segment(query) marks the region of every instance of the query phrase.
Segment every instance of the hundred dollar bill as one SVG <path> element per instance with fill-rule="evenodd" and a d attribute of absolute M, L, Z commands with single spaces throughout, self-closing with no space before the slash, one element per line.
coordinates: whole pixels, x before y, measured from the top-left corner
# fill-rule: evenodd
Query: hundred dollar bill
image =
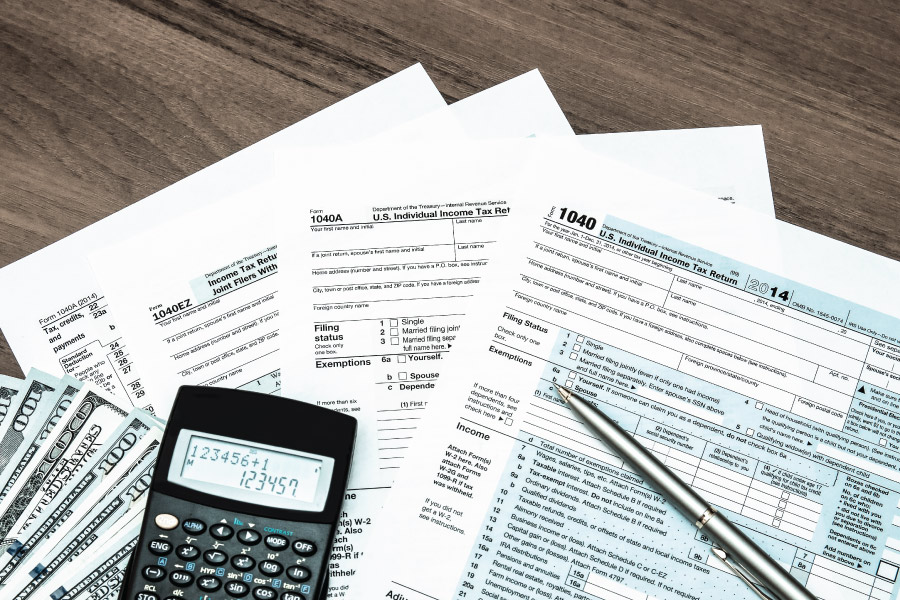
<path fill-rule="evenodd" d="M 49 399 L 60 386 L 60 380 L 48 374 L 32 368 L 13 401 L 14 407 L 0 425 L 0 475 L 4 472 L 10 461 L 19 448 L 29 437 L 34 437 L 35 422 L 34 415 L 40 405 Z"/>
<path fill-rule="evenodd" d="M 4 595 L 19 600 L 27 600 L 44 596 L 42 584 L 68 562 L 75 559 L 89 548 L 91 544 L 116 524 L 135 502 L 141 501 L 150 486 L 161 436 L 156 432 L 151 432 L 142 439 L 136 451 L 134 460 L 109 490 L 102 490 L 76 511 L 63 528 L 50 536 L 35 555 L 42 556 L 41 561 L 29 561 L 29 570 L 20 569 L 10 577 L 3 591 Z"/>
<path fill-rule="evenodd" d="M 23 439 L 18 448 L 10 455 L 7 465 L 0 476 L 0 482 L 4 482 L 0 491 L 0 504 L 25 472 L 36 457 L 40 447 L 50 436 L 52 431 L 68 408 L 82 386 L 82 383 L 66 374 L 60 382 L 59 388 L 51 393 L 42 393 L 31 414 L 23 409 L 29 401 L 28 397 L 14 416 L 7 433 L 14 431 L 20 426 Z"/>
<path fill-rule="evenodd" d="M 147 430 L 159 422 L 154 418 L 146 419 L 152 416 L 139 409 L 133 409 L 134 413 L 112 423 L 109 427 L 105 427 L 103 422 L 92 422 L 80 429 L 58 461 L 45 478 L 39 490 L 30 501 L 6 535 L 6 541 L 3 545 L 4 551 L 11 541 L 22 539 L 22 534 L 40 515 L 59 493 L 91 460 L 110 437 L 119 437 L 129 425 Z M 0 553 L 0 568 L 7 562 L 2 557 L 7 555 Z M 112 420 L 112 411 L 103 413 Z M 135 420 L 135 414 L 143 415 Z M 116 403 L 123 402 L 117 398 Z"/>
<path fill-rule="evenodd" d="M 44 586 L 51 600 L 111 600 L 118 597 L 132 552 L 136 548 L 143 519 L 144 507 L 133 507 L 116 527 L 97 540 L 88 556 L 83 556 L 55 574 Z"/>
<path fill-rule="evenodd" d="M 142 441 L 151 433 L 157 441 L 161 436 L 162 427 L 157 419 L 140 409 L 134 409 L 115 430 L 101 448 L 79 472 L 70 478 L 64 488 L 59 489 L 30 524 L 15 535 L 16 540 L 0 557 L 0 585 L 5 585 L 33 553 L 41 548 L 51 535 L 62 529 L 70 518 L 77 514 L 81 506 L 106 491 L 122 472 L 135 461 L 134 456 L 139 455 Z"/>
<path fill-rule="evenodd" d="M 65 456 L 82 431 L 91 431 L 95 438 L 101 436 L 105 439 L 126 416 L 131 405 L 130 401 L 110 397 L 104 392 L 97 393 L 93 387 L 85 386 L 76 396 L 51 432 L 45 443 L 38 453 L 28 464 L 26 469 L 0 502 L 0 552 L 13 542 L 6 537 L 33 498 L 41 491 L 42 485 Z"/>
<path fill-rule="evenodd" d="M 14 402 L 18 394 L 25 382 L 24 380 L 4 375 L 0 375 L 0 431 L 2 431 L 3 425 L 6 421 L 6 417 L 15 413 L 15 407 L 17 406 Z"/>

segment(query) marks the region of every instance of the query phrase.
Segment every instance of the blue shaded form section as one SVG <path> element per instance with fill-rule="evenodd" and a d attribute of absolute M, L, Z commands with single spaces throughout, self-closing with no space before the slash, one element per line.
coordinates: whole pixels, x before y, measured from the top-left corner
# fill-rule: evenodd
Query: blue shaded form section
<path fill-rule="evenodd" d="M 878 446 L 886 449 L 895 451 L 900 450 L 900 393 L 862 382 L 855 392 L 844 430 Z"/>
<path fill-rule="evenodd" d="M 523 432 L 510 456 L 488 512 L 457 589 L 452 597 L 509 599 L 518 598 L 584 598 L 637 597 L 631 589 L 658 598 L 700 599 L 714 597 L 748 597 L 736 578 L 707 564 L 710 543 L 657 493 L 637 480 L 630 472 L 617 469 L 601 470 L 592 466 L 590 458 L 558 443 Z M 762 536 L 759 543 L 777 559 L 789 565 L 795 558 L 794 548 Z"/>
<path fill-rule="evenodd" d="M 653 257 L 683 268 L 688 268 L 698 274 L 789 307 L 828 322 L 841 325 L 855 331 L 890 344 L 900 344 L 900 320 L 893 317 L 765 271 L 760 270 L 668 236 L 663 235 L 610 215 L 604 223 L 599 238 L 647 256 Z"/>
<path fill-rule="evenodd" d="M 278 268 L 276 247 L 270 248 L 244 258 L 235 260 L 231 264 L 221 267 L 188 282 L 198 303 L 206 302 L 214 298 L 246 286 L 276 272 Z"/>

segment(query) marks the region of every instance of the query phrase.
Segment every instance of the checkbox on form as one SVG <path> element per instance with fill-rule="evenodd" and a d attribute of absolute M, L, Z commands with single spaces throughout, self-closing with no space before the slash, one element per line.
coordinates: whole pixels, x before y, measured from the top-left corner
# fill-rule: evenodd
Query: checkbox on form
<path fill-rule="evenodd" d="M 878 567 L 877 572 L 878 576 L 890 581 L 896 581 L 898 574 L 898 566 L 881 560 Z"/>
<path fill-rule="evenodd" d="M 752 437 L 753 435 L 755 430 L 752 428 L 747 428 L 745 432 L 747 436 Z"/>
<path fill-rule="evenodd" d="M 584 340 L 584 336 L 582 335 L 578 335 L 576 339 L 577 342 L 582 343 Z"/>
<path fill-rule="evenodd" d="M 398 336 L 399 334 L 398 328 L 391 328 L 390 331 L 390 335 L 393 336 Z"/>
<path fill-rule="evenodd" d="M 756 402 L 755 407 L 757 409 L 762 409 L 763 407 L 763 403 L 761 402 Z"/>
<path fill-rule="evenodd" d="M 398 375 L 398 379 L 401 380 L 406 380 L 407 378 L 407 372 L 399 372 Z"/>
<path fill-rule="evenodd" d="M 570 388 L 574 385 L 574 381 L 570 379 L 569 378 L 566 382 L 565 387 L 569 387 Z"/>
<path fill-rule="evenodd" d="M 399 325 L 398 320 L 396 319 L 390 319 L 389 327 L 398 327 Z"/>
<path fill-rule="evenodd" d="M 399 345 L 399 337 L 391 337 L 391 345 Z"/>
<path fill-rule="evenodd" d="M 580 351 L 581 347 L 580 344 L 575 344 L 573 347 L 573 351 L 578 352 L 576 351 Z"/>
<path fill-rule="evenodd" d="M 397 355 L 397 362 L 400 363 L 405 363 L 406 361 L 406 356 L 402 354 L 401 355 Z"/>
<path fill-rule="evenodd" d="M 577 353 L 573 352 L 571 352 L 569 358 L 574 360 L 575 359 L 577 358 Z"/>

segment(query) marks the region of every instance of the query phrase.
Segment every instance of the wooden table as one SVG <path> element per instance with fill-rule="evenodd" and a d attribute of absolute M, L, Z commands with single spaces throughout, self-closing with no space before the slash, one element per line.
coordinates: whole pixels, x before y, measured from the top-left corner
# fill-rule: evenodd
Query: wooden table
<path fill-rule="evenodd" d="M 538 67 L 578 134 L 749 124 L 763 125 L 778 218 L 892 258 L 900 257 L 900 5 L 891 1 L 710 2 L 706 0 L 646 1 L 404 0 L 266 2 L 7 0 L 0 7 L 0 266 L 6 265 L 172 183 L 415 62 L 421 62 L 450 102 Z M 22 376 L 5 340 L 0 340 L 0 373 Z"/>

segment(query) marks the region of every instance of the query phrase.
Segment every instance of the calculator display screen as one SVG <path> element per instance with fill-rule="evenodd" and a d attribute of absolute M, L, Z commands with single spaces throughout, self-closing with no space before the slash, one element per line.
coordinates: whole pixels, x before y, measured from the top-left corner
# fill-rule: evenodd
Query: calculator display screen
<path fill-rule="evenodd" d="M 296 499 L 305 503 L 313 499 L 321 472 L 322 460 L 264 449 L 242 443 L 191 435 L 181 474 L 185 479 L 220 484 L 242 490 L 247 490 L 265 495 Z"/>
<path fill-rule="evenodd" d="M 303 510 L 319 510 L 329 486 L 333 465 L 333 458 L 184 429 L 179 435 L 169 472 L 169 480 L 193 489 L 256 504 Z"/>

